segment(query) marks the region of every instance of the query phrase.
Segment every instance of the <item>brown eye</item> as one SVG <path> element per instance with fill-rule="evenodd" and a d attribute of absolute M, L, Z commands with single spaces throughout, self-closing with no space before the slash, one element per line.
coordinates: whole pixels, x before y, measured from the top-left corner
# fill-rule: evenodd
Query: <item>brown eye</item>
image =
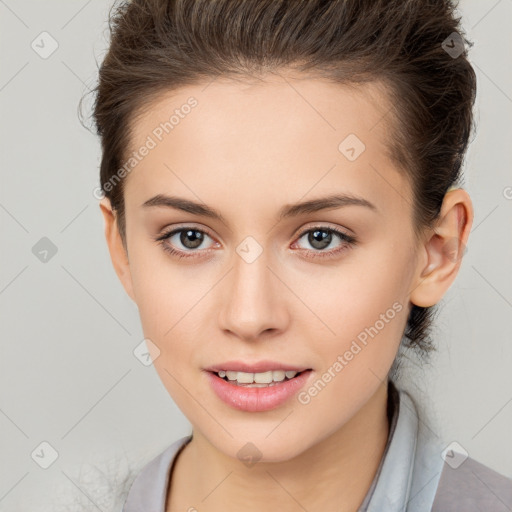
<path fill-rule="evenodd" d="M 191 227 L 183 227 L 178 229 L 174 229 L 163 234 L 154 240 L 161 244 L 164 250 L 174 256 L 183 257 L 187 257 L 199 255 L 204 250 L 199 248 L 204 245 L 205 237 L 212 238 L 205 231 Z M 205 246 L 204 251 L 208 250 Z"/>
<path fill-rule="evenodd" d="M 319 226 L 302 232 L 298 239 L 306 238 L 307 243 L 314 249 L 305 248 L 304 250 L 312 255 L 312 257 L 325 257 L 334 256 L 356 244 L 356 240 L 355 237 L 348 235 L 336 229 L 324 226 Z M 335 239 L 338 239 L 340 243 L 331 250 L 324 250 L 332 244 Z"/>
<path fill-rule="evenodd" d="M 315 229 L 314 231 L 309 231 L 307 239 L 308 241 L 315 249 L 320 250 L 324 249 L 329 246 L 332 241 L 332 232 L 325 230 L 319 230 Z"/>
<path fill-rule="evenodd" d="M 197 230 L 182 230 L 179 239 L 184 246 L 189 249 L 194 249 L 201 245 L 204 239 L 204 233 Z"/>

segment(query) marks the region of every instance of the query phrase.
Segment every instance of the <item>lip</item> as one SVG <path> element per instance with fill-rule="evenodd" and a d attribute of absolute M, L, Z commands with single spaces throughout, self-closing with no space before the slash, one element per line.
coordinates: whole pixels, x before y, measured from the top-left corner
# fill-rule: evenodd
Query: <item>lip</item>
<path fill-rule="evenodd" d="M 210 366 L 204 369 L 207 371 L 212 372 L 218 372 L 222 370 L 229 371 L 233 371 L 251 373 L 260 373 L 272 370 L 294 371 L 301 372 L 312 368 L 305 366 L 294 366 L 276 361 L 266 360 L 250 363 L 238 360 L 232 360 Z"/>
<path fill-rule="evenodd" d="M 213 370 L 205 372 L 211 387 L 220 400 L 234 408 L 242 411 L 251 412 L 260 412 L 275 409 L 279 407 L 289 400 L 305 385 L 313 373 L 310 368 L 299 375 L 291 379 L 276 383 L 275 385 L 267 387 L 255 387 L 239 386 L 228 382 L 218 376 Z M 273 368 L 279 368 L 274 365 Z"/>

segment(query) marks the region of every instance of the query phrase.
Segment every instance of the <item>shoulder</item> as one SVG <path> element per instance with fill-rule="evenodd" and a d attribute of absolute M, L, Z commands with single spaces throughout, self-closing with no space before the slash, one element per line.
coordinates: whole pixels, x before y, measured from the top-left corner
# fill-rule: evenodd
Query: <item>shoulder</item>
<path fill-rule="evenodd" d="M 465 512 L 480 511 L 506 512 L 512 510 L 512 479 L 493 470 L 487 466 L 471 458 L 467 458 L 461 463 L 454 464 L 444 463 L 433 505 L 432 512 L 446 512 L 464 510 Z"/>
<path fill-rule="evenodd" d="M 128 495 L 123 508 L 123 512 L 134 512 L 142 510 L 147 510 L 153 512 L 163 512 L 166 498 L 168 482 L 173 463 L 180 449 L 191 440 L 191 435 L 180 438 L 175 441 L 162 452 L 144 465 L 133 481 L 129 490 Z"/>
<path fill-rule="evenodd" d="M 416 512 L 512 512 L 512 479 L 469 457 L 453 450 L 447 451 L 445 442 L 419 417 L 415 402 L 405 390 L 399 390 L 400 411 L 395 434 L 398 439 L 392 439 L 389 456 L 393 459 L 391 475 L 385 483 L 389 484 L 391 478 L 396 480 L 397 470 L 405 467 L 403 481 L 410 477 L 408 492 L 408 510 Z M 390 493 L 389 489 L 397 486 L 385 485 L 385 492 Z"/>

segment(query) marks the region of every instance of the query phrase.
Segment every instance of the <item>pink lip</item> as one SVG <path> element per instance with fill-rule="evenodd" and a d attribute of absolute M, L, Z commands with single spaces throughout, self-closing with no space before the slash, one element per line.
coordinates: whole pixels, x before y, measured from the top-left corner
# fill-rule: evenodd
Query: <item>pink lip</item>
<path fill-rule="evenodd" d="M 212 372 L 218 372 L 222 370 L 229 371 L 236 371 L 250 373 L 260 373 L 272 370 L 276 370 L 295 371 L 300 372 L 309 369 L 307 366 L 293 366 L 275 361 L 264 360 L 253 363 L 246 363 L 242 361 L 228 361 L 205 368 L 205 370 Z"/>
<path fill-rule="evenodd" d="M 240 386 L 227 382 L 212 371 L 207 371 L 206 375 L 213 390 L 220 399 L 225 403 L 237 409 L 248 412 L 258 412 L 265 411 L 277 408 L 288 400 L 300 390 L 306 383 L 312 374 L 312 370 L 307 370 L 292 379 L 283 381 L 268 387 L 254 387 Z M 273 366 L 273 368 L 279 368 L 279 366 Z"/>

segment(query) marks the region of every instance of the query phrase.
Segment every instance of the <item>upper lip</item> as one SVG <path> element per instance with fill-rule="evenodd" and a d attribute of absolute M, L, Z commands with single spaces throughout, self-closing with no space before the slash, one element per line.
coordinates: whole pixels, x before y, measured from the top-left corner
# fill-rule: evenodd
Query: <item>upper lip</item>
<path fill-rule="evenodd" d="M 309 367 L 292 365 L 278 362 L 276 361 L 264 360 L 262 361 L 254 362 L 252 363 L 240 361 L 228 361 L 207 367 L 205 370 L 213 372 L 218 372 L 222 370 L 227 371 L 233 371 L 249 373 L 260 373 L 272 370 L 277 370 L 294 371 L 299 372 L 310 369 Z"/>

